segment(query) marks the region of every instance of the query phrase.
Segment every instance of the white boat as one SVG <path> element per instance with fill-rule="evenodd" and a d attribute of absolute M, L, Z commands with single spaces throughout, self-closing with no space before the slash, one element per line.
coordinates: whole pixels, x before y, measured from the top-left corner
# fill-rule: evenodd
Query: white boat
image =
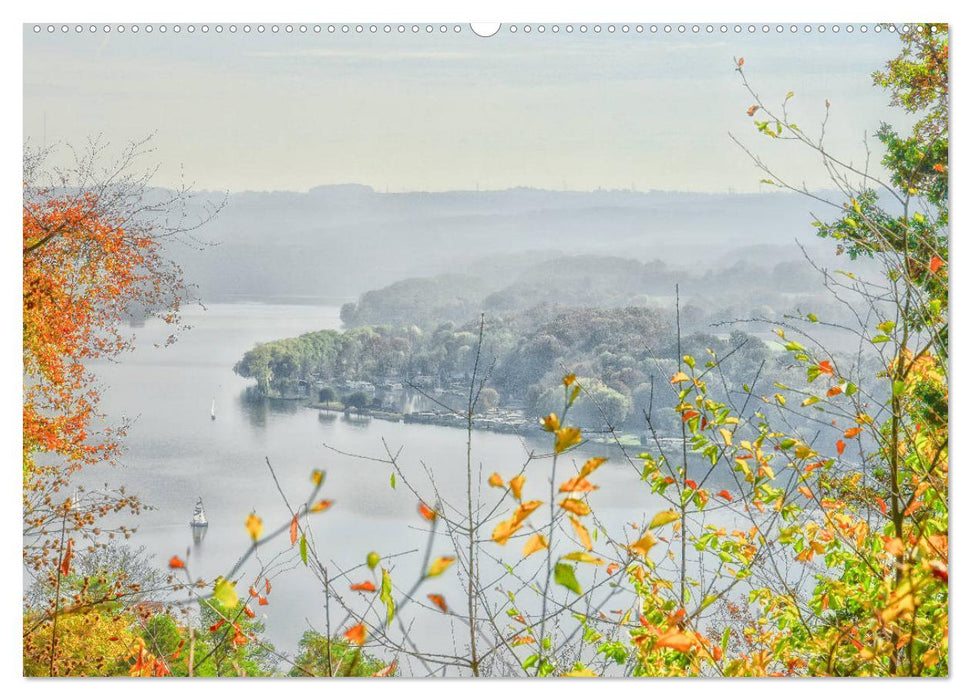
<path fill-rule="evenodd" d="M 211 420 L 216 420 L 216 413 L 215 408 L 216 404 L 215 403 L 215 399 L 213 398 L 211 406 Z"/>
<path fill-rule="evenodd" d="M 189 525 L 194 528 L 206 528 L 208 524 L 201 497 L 197 501 L 192 518 Z"/>

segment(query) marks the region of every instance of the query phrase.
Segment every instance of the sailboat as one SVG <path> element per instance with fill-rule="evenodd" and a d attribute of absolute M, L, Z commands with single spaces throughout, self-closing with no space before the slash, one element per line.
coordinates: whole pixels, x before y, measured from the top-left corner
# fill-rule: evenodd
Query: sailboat
<path fill-rule="evenodd" d="M 193 528 L 208 528 L 208 522 L 201 497 L 199 497 L 196 504 L 192 518 L 189 525 Z"/>
<path fill-rule="evenodd" d="M 215 399 L 213 398 L 211 406 L 211 420 L 215 421 L 216 419 L 215 403 Z"/>

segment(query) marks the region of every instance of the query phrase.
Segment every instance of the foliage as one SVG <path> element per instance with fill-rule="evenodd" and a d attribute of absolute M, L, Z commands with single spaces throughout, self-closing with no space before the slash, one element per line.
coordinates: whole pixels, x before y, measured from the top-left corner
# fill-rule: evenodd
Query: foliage
<path fill-rule="evenodd" d="M 373 676 L 388 665 L 380 659 L 353 646 L 347 640 L 339 638 L 328 639 L 315 631 L 306 631 L 301 638 L 296 659 L 288 675 L 299 677 L 310 675 L 316 676 L 359 677 Z"/>

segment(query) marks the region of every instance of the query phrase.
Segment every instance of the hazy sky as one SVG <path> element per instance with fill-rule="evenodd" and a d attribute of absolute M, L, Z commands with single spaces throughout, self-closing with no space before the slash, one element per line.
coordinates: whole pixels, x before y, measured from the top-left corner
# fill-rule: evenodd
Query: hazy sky
<path fill-rule="evenodd" d="M 180 33 L 35 33 L 24 27 L 24 136 L 34 142 L 79 144 L 100 132 L 115 145 L 156 131 L 157 185 L 173 185 L 184 169 L 186 180 L 201 188 L 224 190 L 306 190 L 317 185 L 356 182 L 382 190 L 498 189 L 519 186 L 559 189 L 629 188 L 716 191 L 758 189 L 759 173 L 728 136 L 729 130 L 753 145 L 766 160 L 813 188 L 829 184 L 816 158 L 806 151 L 757 136 L 745 110 L 751 102 L 733 68 L 733 57 L 744 56 L 748 78 L 769 103 L 778 103 L 792 89 L 791 116 L 805 131 L 816 132 L 828 98 L 833 106 L 827 137 L 832 149 L 860 163 L 864 157 L 863 135 L 900 116 L 868 76 L 900 49 L 896 35 L 854 32 L 741 34 L 641 33 L 568 33 L 507 32 L 485 39 L 469 32 L 384 34 L 379 32 L 280 34 Z"/>

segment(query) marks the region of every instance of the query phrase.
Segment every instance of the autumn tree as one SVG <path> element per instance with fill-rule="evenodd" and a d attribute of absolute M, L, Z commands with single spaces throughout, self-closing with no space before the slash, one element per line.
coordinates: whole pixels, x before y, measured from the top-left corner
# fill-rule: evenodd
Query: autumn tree
<path fill-rule="evenodd" d="M 146 141 L 133 143 L 113 157 L 105 144 L 95 140 L 82 151 L 41 149 L 25 144 L 23 170 L 23 533 L 25 565 L 30 575 L 49 584 L 52 596 L 41 613 L 55 618 L 61 605 L 61 580 L 71 575 L 73 556 L 80 548 L 91 549 L 118 535 L 128 536 L 130 528 L 122 524 L 101 528 L 98 520 L 111 513 L 137 514 L 143 506 L 125 489 L 94 491 L 72 486 L 72 478 L 81 468 L 98 463 L 114 463 L 120 453 L 124 424 L 111 423 L 99 410 L 100 391 L 87 364 L 98 358 L 114 358 L 132 347 L 133 337 L 122 329 L 131 314 L 151 315 L 176 328 L 181 305 L 189 298 L 189 290 L 166 245 L 178 243 L 202 246 L 191 233 L 216 211 L 208 203 L 193 204 L 186 188 L 170 191 L 150 188 L 154 169 L 140 170 L 139 163 L 151 152 Z M 50 671 L 56 672 L 57 628 L 53 624 Z M 56 165 L 67 158 L 68 166 Z"/>

